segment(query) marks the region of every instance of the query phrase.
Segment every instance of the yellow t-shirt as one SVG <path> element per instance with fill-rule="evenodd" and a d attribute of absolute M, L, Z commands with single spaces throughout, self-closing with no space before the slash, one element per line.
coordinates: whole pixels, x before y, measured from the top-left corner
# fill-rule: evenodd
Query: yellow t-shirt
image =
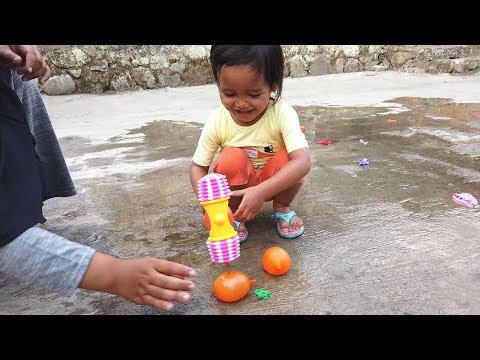
<path fill-rule="evenodd" d="M 217 151 L 229 147 L 241 148 L 246 152 L 255 168 L 261 169 L 276 152 L 283 148 L 289 153 L 299 149 L 308 147 L 308 143 L 300 127 L 298 115 L 292 106 L 280 99 L 274 106 L 270 105 L 260 120 L 253 125 L 244 127 L 236 124 L 227 109 L 222 106 L 212 112 L 205 124 L 192 160 L 200 166 L 210 166 Z"/>

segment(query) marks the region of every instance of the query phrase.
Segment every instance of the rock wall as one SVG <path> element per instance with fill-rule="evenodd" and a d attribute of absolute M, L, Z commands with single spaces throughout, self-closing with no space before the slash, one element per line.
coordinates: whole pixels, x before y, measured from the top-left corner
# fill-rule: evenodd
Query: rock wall
<path fill-rule="evenodd" d="M 75 93 L 102 93 L 108 91 L 121 91 L 209 84 L 213 82 L 209 61 L 209 45 L 40 45 L 40 50 L 51 67 L 53 76 L 39 89 L 49 95 L 59 95 Z M 424 46 L 418 45 L 404 46 L 382 45 L 284 45 L 285 65 L 285 77 L 297 77 L 361 71 L 374 71 L 393 70 L 414 72 L 445 73 L 476 73 L 480 68 L 480 46 Z"/>

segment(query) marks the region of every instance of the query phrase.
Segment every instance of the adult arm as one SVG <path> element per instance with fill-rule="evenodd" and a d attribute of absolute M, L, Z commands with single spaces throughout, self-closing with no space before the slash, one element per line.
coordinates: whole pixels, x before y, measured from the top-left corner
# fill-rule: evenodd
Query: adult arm
<path fill-rule="evenodd" d="M 196 275 L 194 270 L 184 265 L 156 258 L 120 259 L 98 252 L 87 246 L 69 240 L 38 227 L 32 227 L 23 233 L 10 243 L 0 248 L 0 272 L 12 276 L 29 284 L 50 290 L 65 296 L 69 296 L 78 288 L 98 291 L 118 295 L 134 303 L 152 306 L 166 310 L 172 310 L 174 301 L 185 302 L 189 301 L 191 297 L 189 292 L 194 288 L 194 283 L 187 279 Z"/>

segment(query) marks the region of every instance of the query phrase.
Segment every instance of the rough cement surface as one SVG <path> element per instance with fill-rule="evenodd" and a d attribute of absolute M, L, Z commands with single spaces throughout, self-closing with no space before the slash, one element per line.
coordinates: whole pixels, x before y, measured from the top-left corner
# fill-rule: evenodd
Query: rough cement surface
<path fill-rule="evenodd" d="M 271 203 L 265 204 L 263 212 L 247 226 L 250 233 L 249 240 L 241 246 L 241 257 L 229 266 L 257 281 L 244 299 L 234 303 L 222 303 L 212 295 L 213 282 L 227 267 L 212 263 L 205 242 L 209 234 L 204 227 L 200 207 L 190 187 L 188 169 L 203 122 L 219 102 L 215 85 L 170 89 L 161 89 L 112 95 L 76 95 L 44 97 L 78 192 L 74 197 L 48 200 L 44 208 L 47 222 L 43 227 L 70 239 L 119 257 L 156 256 L 184 263 L 199 271 L 192 302 L 176 305 L 174 314 L 480 314 L 479 210 L 463 207 L 450 200 L 454 192 L 468 192 L 480 199 L 480 101 L 480 78 L 476 76 L 462 77 L 384 72 L 380 73 L 354 73 L 285 80 L 284 98 L 297 108 L 311 149 L 313 167 L 293 206 L 306 224 L 305 236 L 294 240 L 284 240 L 277 235 L 271 216 Z M 0 314 L 170 314 L 150 307 L 136 305 L 116 296 L 78 289 L 71 298 L 63 298 L 3 276 L 0 280 Z M 291 255 L 293 265 L 287 274 L 277 277 L 266 274 L 261 265 L 261 255 L 269 246 L 281 246 Z M 273 294 L 269 300 L 258 300 L 253 291 L 256 287 L 268 290 Z M 357 163 L 363 156 L 370 160 L 370 168 L 359 167 Z M 317 144 L 324 137 L 333 143 L 327 146 Z M 359 138 L 368 141 L 368 145 L 359 144 Z"/>

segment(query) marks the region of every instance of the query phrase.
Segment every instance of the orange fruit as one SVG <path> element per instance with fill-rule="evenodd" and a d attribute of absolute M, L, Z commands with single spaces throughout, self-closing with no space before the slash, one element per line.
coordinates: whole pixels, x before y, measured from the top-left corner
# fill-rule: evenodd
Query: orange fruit
<path fill-rule="evenodd" d="M 239 300 L 245 296 L 248 292 L 251 284 L 255 284 L 257 282 L 255 280 L 251 280 L 243 273 L 239 271 L 232 270 L 232 271 L 225 272 L 218 276 L 214 283 L 213 290 L 214 295 L 219 299 L 226 302 L 233 302 Z"/>
<path fill-rule="evenodd" d="M 205 210 L 204 215 L 204 219 L 207 229 L 210 230 L 211 226 L 209 217 L 207 212 Z M 232 211 L 228 206 L 228 216 L 229 220 L 233 227 L 233 225 L 234 219 Z"/>
<path fill-rule="evenodd" d="M 284 249 L 280 247 L 275 246 L 267 249 L 264 253 L 262 259 L 262 263 L 265 270 L 269 273 L 273 275 L 281 275 L 286 273 L 290 269 L 291 263 L 291 259 L 288 253 Z"/>

